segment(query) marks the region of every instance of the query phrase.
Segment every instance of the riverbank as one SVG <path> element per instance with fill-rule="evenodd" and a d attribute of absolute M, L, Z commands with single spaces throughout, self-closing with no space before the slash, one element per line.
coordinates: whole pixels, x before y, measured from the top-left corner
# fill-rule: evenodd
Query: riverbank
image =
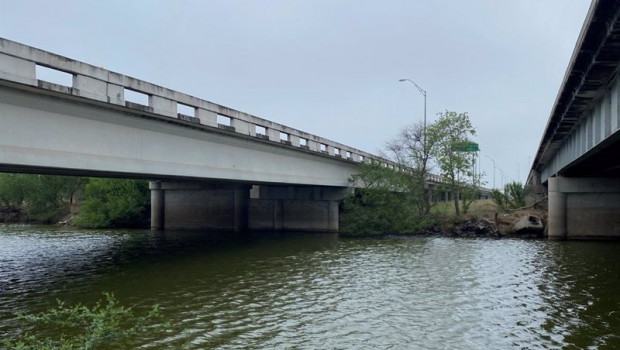
<path fill-rule="evenodd" d="M 544 236 L 542 231 L 527 231 L 519 232 L 515 231 L 515 225 L 521 218 L 533 215 L 541 219 L 542 223 L 546 227 L 547 217 L 546 210 L 538 208 L 531 208 L 507 212 L 502 212 L 492 200 L 480 200 L 473 203 L 466 214 L 456 216 L 452 203 L 442 202 L 435 205 L 431 212 L 430 225 L 418 231 L 407 234 L 388 232 L 364 234 L 345 232 L 340 233 L 341 237 L 355 238 L 372 237 L 401 236 L 427 235 L 462 237 L 494 237 L 499 238 L 504 237 L 537 238 Z M 10 207 L 0 208 L 0 224 L 35 224 L 62 225 L 71 227 L 76 226 L 73 221 L 80 210 L 80 202 L 71 205 L 67 214 L 55 220 L 43 222 L 35 219 L 29 218 L 26 212 L 17 208 Z M 139 225 L 128 225 L 128 227 L 148 227 L 147 217 L 143 217 Z"/>
<path fill-rule="evenodd" d="M 23 223 L 27 221 L 23 212 L 19 209 L 11 207 L 0 207 L 0 223 L 5 224 L 19 223 Z"/>
<path fill-rule="evenodd" d="M 429 220 L 433 224 L 419 231 L 405 234 L 388 232 L 369 234 L 359 234 L 347 232 L 340 233 L 340 237 L 351 238 L 376 238 L 394 236 L 435 236 L 458 237 L 489 237 L 500 238 L 505 237 L 528 238 L 543 238 L 544 230 L 517 230 L 515 226 L 522 218 L 532 216 L 539 218 L 545 228 L 547 221 L 547 211 L 539 207 L 508 211 L 503 211 L 491 200 L 480 200 L 473 202 L 467 213 L 456 216 L 452 202 L 442 202 L 435 205 L 431 211 Z"/>

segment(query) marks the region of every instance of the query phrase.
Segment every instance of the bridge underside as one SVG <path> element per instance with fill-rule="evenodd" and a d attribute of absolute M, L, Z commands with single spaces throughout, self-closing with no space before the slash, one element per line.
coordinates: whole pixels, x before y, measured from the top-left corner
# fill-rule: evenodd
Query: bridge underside
<path fill-rule="evenodd" d="M 620 132 L 616 132 L 585 154 L 567 166 L 557 175 L 548 179 L 547 183 L 549 212 L 548 235 L 549 239 L 620 239 Z"/>
<path fill-rule="evenodd" d="M 620 239 L 620 178 L 610 178 L 584 177 L 580 178 L 558 177 L 549 178 L 548 189 L 549 217 L 548 222 L 548 239 Z"/>
<path fill-rule="evenodd" d="M 600 144 L 595 149 L 562 170 L 562 175 L 566 177 L 593 177 L 616 178 L 620 178 L 620 132 L 617 132 Z"/>
<path fill-rule="evenodd" d="M 150 182 L 151 196 L 151 227 L 155 229 L 212 230 L 241 232 L 251 230 L 313 232 L 337 232 L 339 228 L 339 201 L 350 193 L 349 188 L 341 188 L 314 186 L 252 186 L 241 184 L 166 181 L 166 182 Z"/>
<path fill-rule="evenodd" d="M 548 202 L 549 208 L 548 237 L 552 239 L 620 239 L 620 122 L 620 96 L 619 84 L 617 80 L 606 92 L 606 96 L 597 102 L 582 124 L 576 127 L 575 132 L 564 144 L 561 151 L 556 157 L 556 164 L 565 164 L 547 179 Z M 541 186 L 532 186 L 540 191 L 545 191 Z"/>

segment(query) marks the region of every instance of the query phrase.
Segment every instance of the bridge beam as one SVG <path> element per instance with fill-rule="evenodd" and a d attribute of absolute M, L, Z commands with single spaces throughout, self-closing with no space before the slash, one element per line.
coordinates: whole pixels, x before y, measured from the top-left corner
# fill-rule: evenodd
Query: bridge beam
<path fill-rule="evenodd" d="M 583 178 L 551 177 L 548 183 L 549 214 L 548 221 L 548 238 L 557 240 L 568 239 L 620 239 L 620 178 Z"/>

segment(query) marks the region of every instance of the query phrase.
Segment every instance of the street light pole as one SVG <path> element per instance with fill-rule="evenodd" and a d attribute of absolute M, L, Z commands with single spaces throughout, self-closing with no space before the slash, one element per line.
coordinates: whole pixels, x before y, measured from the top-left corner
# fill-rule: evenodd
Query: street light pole
<path fill-rule="evenodd" d="M 427 112 L 427 100 L 426 98 L 427 94 L 425 90 L 423 89 L 412 80 L 410 79 L 399 79 L 399 82 L 405 82 L 407 81 L 413 84 L 424 97 L 424 117 L 423 132 L 424 130 L 423 139 L 423 146 L 426 153 L 426 138 L 427 120 L 426 116 Z"/>
<path fill-rule="evenodd" d="M 496 168 L 500 171 L 502 178 L 502 190 L 504 189 L 505 183 L 505 176 L 503 170 L 500 168 Z"/>
<path fill-rule="evenodd" d="M 422 148 L 423 146 L 422 163 L 422 173 L 421 180 L 423 183 L 424 193 L 423 195 L 426 209 L 425 207 L 426 212 L 430 211 L 430 206 L 431 198 L 430 191 L 428 187 L 427 179 L 428 173 L 427 168 L 427 164 L 429 157 L 429 150 L 427 146 L 427 120 L 426 116 L 427 106 L 426 91 L 423 89 L 412 80 L 410 79 L 399 79 L 399 82 L 405 82 L 407 81 L 413 84 L 424 97 L 424 114 L 423 135 Z"/>
<path fill-rule="evenodd" d="M 495 181 L 496 167 L 494 159 L 489 156 L 484 155 L 486 156 L 485 157 L 491 160 L 493 164 L 493 186 L 494 190 L 496 188 L 495 184 L 497 183 Z"/>

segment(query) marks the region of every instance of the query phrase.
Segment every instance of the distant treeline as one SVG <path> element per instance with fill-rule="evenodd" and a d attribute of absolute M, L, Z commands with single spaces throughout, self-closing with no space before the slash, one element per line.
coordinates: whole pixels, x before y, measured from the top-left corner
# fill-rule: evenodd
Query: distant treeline
<path fill-rule="evenodd" d="M 0 220 L 6 222 L 24 222 L 50 224 L 56 223 L 66 218 L 71 218 L 71 223 L 77 226 L 92 228 L 119 227 L 140 227 L 148 225 L 148 211 L 150 199 L 147 180 L 136 180 L 43 175 L 23 174 L 0 174 Z"/>

